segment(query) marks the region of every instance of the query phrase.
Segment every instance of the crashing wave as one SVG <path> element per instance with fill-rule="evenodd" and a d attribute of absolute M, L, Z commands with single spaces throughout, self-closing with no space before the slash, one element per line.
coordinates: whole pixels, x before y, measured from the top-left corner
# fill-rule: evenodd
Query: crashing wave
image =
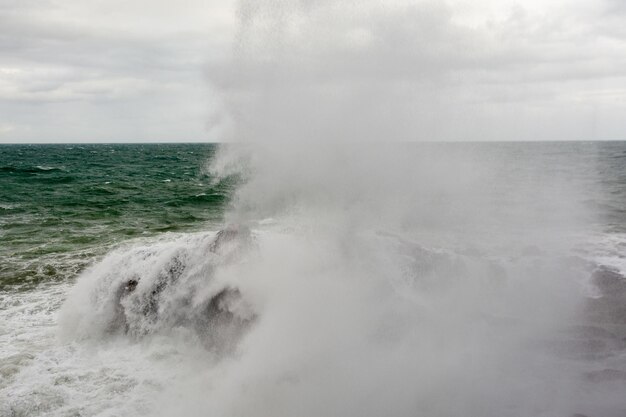
<path fill-rule="evenodd" d="M 80 338 L 122 334 L 137 338 L 158 332 L 164 332 L 177 328 L 190 329 L 207 348 L 220 352 L 230 350 L 254 320 L 255 314 L 236 283 L 221 278 L 220 272 L 224 269 L 245 261 L 255 242 L 249 228 L 232 226 L 218 232 L 183 236 L 173 241 L 118 249 L 82 275 L 74 292 L 66 304 L 61 317 L 65 335 Z"/>

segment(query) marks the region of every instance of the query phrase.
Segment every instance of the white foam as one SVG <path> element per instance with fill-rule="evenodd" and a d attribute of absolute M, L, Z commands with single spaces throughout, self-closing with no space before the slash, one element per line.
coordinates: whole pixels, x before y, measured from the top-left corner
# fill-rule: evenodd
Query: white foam
<path fill-rule="evenodd" d="M 464 416 L 469 414 L 486 416 L 569 415 L 593 404 L 595 410 L 619 410 L 616 384 L 600 391 L 589 389 L 581 375 L 593 366 L 549 352 L 563 323 L 576 323 L 576 301 L 585 299 L 571 281 L 586 271 L 564 265 L 553 254 L 508 257 L 501 253 L 468 253 L 454 248 L 425 246 L 415 237 L 373 231 L 352 233 L 349 242 L 325 232 L 272 222 L 253 232 L 255 245 L 244 261 L 216 257 L 209 252 L 216 233 L 173 235 L 127 244 L 85 272 L 74 289 L 66 284 L 41 287 L 31 292 L 1 295 L 2 384 L 0 415 L 164 415 L 252 415 L 256 416 L 285 415 L 395 415 Z M 194 326 L 173 324 L 168 314 L 197 311 L 174 303 L 188 292 L 197 307 L 214 292 L 215 284 L 236 286 L 258 318 L 233 352 L 223 354 L 208 348 Z M 176 255 L 185 263 L 185 274 L 164 298 L 160 325 L 146 322 L 143 335 L 105 331 L 112 318 L 105 302 L 128 277 L 139 274 L 146 287 Z M 58 308 L 68 293 L 58 328 Z"/>

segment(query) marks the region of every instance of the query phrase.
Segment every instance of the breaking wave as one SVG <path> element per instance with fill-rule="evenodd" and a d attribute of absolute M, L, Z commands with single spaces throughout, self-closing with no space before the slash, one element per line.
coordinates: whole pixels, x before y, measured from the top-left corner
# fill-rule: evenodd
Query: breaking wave
<path fill-rule="evenodd" d="M 398 163 L 373 175 L 364 169 L 385 156 L 352 149 L 353 161 L 336 166 L 331 163 L 345 148 L 325 157 L 309 149 L 303 159 L 316 155 L 317 166 L 279 157 L 265 150 L 257 160 L 245 151 L 224 149 L 212 166 L 217 175 L 233 175 L 232 168 L 243 161 L 246 181 L 233 199 L 228 226 L 221 231 L 169 236 L 126 246 L 113 252 L 81 276 L 61 311 L 60 323 L 63 340 L 104 343 L 117 340 L 142 345 L 157 340 L 182 340 L 207 352 L 208 356 L 191 355 L 175 362 L 185 370 L 176 376 L 176 384 L 167 384 L 157 376 L 163 387 L 149 399 L 146 413 L 154 415 L 354 416 L 398 415 L 453 416 L 523 416 L 617 415 L 624 410 L 620 393 L 626 374 L 615 362 L 624 352 L 619 306 L 624 277 L 615 268 L 600 267 L 572 232 L 577 216 L 569 216 L 556 230 L 548 227 L 555 213 L 544 209 L 545 201 L 528 198 L 511 187 L 517 210 L 485 214 L 478 209 L 488 199 L 468 175 L 462 185 L 472 192 L 457 192 L 457 177 L 450 168 L 475 171 L 449 155 L 429 154 L 417 159 L 392 158 Z M 435 209 L 451 195 L 475 206 L 468 212 L 462 204 L 446 211 Z M 402 183 L 398 178 L 416 178 L 417 172 L 438 183 Z M 294 162 L 302 169 L 292 176 L 282 176 Z M 431 161 L 416 169 L 414 161 Z M 171 355 L 149 361 L 168 362 Z M 535 192 L 549 185 L 531 185 Z M 404 228 L 393 221 L 402 218 Z"/>

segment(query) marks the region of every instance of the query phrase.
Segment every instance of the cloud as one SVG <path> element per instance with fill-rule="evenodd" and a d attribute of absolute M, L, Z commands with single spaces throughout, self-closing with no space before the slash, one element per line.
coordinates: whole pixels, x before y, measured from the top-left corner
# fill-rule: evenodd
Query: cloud
<path fill-rule="evenodd" d="M 95 1 L 87 3 L 73 0 L 50 1 L 42 0 L 15 1 L 0 0 L 0 103 L 0 123 L 16 126 L 10 133 L 2 136 L 2 141 L 50 141 L 207 140 L 206 115 L 210 102 L 204 75 L 205 62 L 223 54 L 228 45 L 229 27 L 228 9 L 215 2 L 186 1 L 186 8 L 166 2 L 147 2 Z M 180 123 L 164 122 L 170 118 L 164 114 L 178 116 Z M 135 117 L 119 117 L 121 108 Z M 64 117 L 71 112 L 76 112 L 76 117 Z M 144 125 L 149 121 L 161 126 Z"/>
<path fill-rule="evenodd" d="M 119 140 L 130 135 L 138 140 L 155 140 L 148 132 L 157 131 L 161 140 L 252 140 L 256 137 L 366 140 L 452 140 L 615 139 L 626 138 L 623 120 L 626 78 L 626 35 L 621 18 L 624 7 L 616 0 L 573 0 L 529 1 L 461 0 L 318 1 L 272 0 L 211 1 L 189 0 L 181 4 L 159 1 L 0 0 L 0 123 L 31 127 L 4 135 L 2 140 L 24 141 L 71 136 L 72 140 Z M 72 109 L 91 121 L 83 128 L 72 125 L 47 126 L 47 114 Z M 176 113 L 180 120 L 158 127 L 136 125 L 141 121 L 160 123 L 161 115 Z M 136 116 L 130 120 L 107 117 L 122 109 Z"/>
<path fill-rule="evenodd" d="M 15 127 L 11 125 L 0 124 L 0 136 L 5 134 L 9 133 L 15 129 Z"/>

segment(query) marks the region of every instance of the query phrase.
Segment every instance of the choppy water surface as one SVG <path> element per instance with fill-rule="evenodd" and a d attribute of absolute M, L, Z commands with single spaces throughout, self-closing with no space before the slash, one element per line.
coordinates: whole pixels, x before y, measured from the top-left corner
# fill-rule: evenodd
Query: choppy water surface
<path fill-rule="evenodd" d="M 203 171 L 204 165 L 216 148 L 212 145 L 184 145 L 0 145 L 0 256 L 3 261 L 0 265 L 0 286 L 32 284 L 52 280 L 62 281 L 70 279 L 97 255 L 101 255 L 112 245 L 137 236 L 150 236 L 168 231 L 188 230 L 200 224 L 219 221 L 226 196 L 225 186 L 212 186 L 209 178 Z"/>

